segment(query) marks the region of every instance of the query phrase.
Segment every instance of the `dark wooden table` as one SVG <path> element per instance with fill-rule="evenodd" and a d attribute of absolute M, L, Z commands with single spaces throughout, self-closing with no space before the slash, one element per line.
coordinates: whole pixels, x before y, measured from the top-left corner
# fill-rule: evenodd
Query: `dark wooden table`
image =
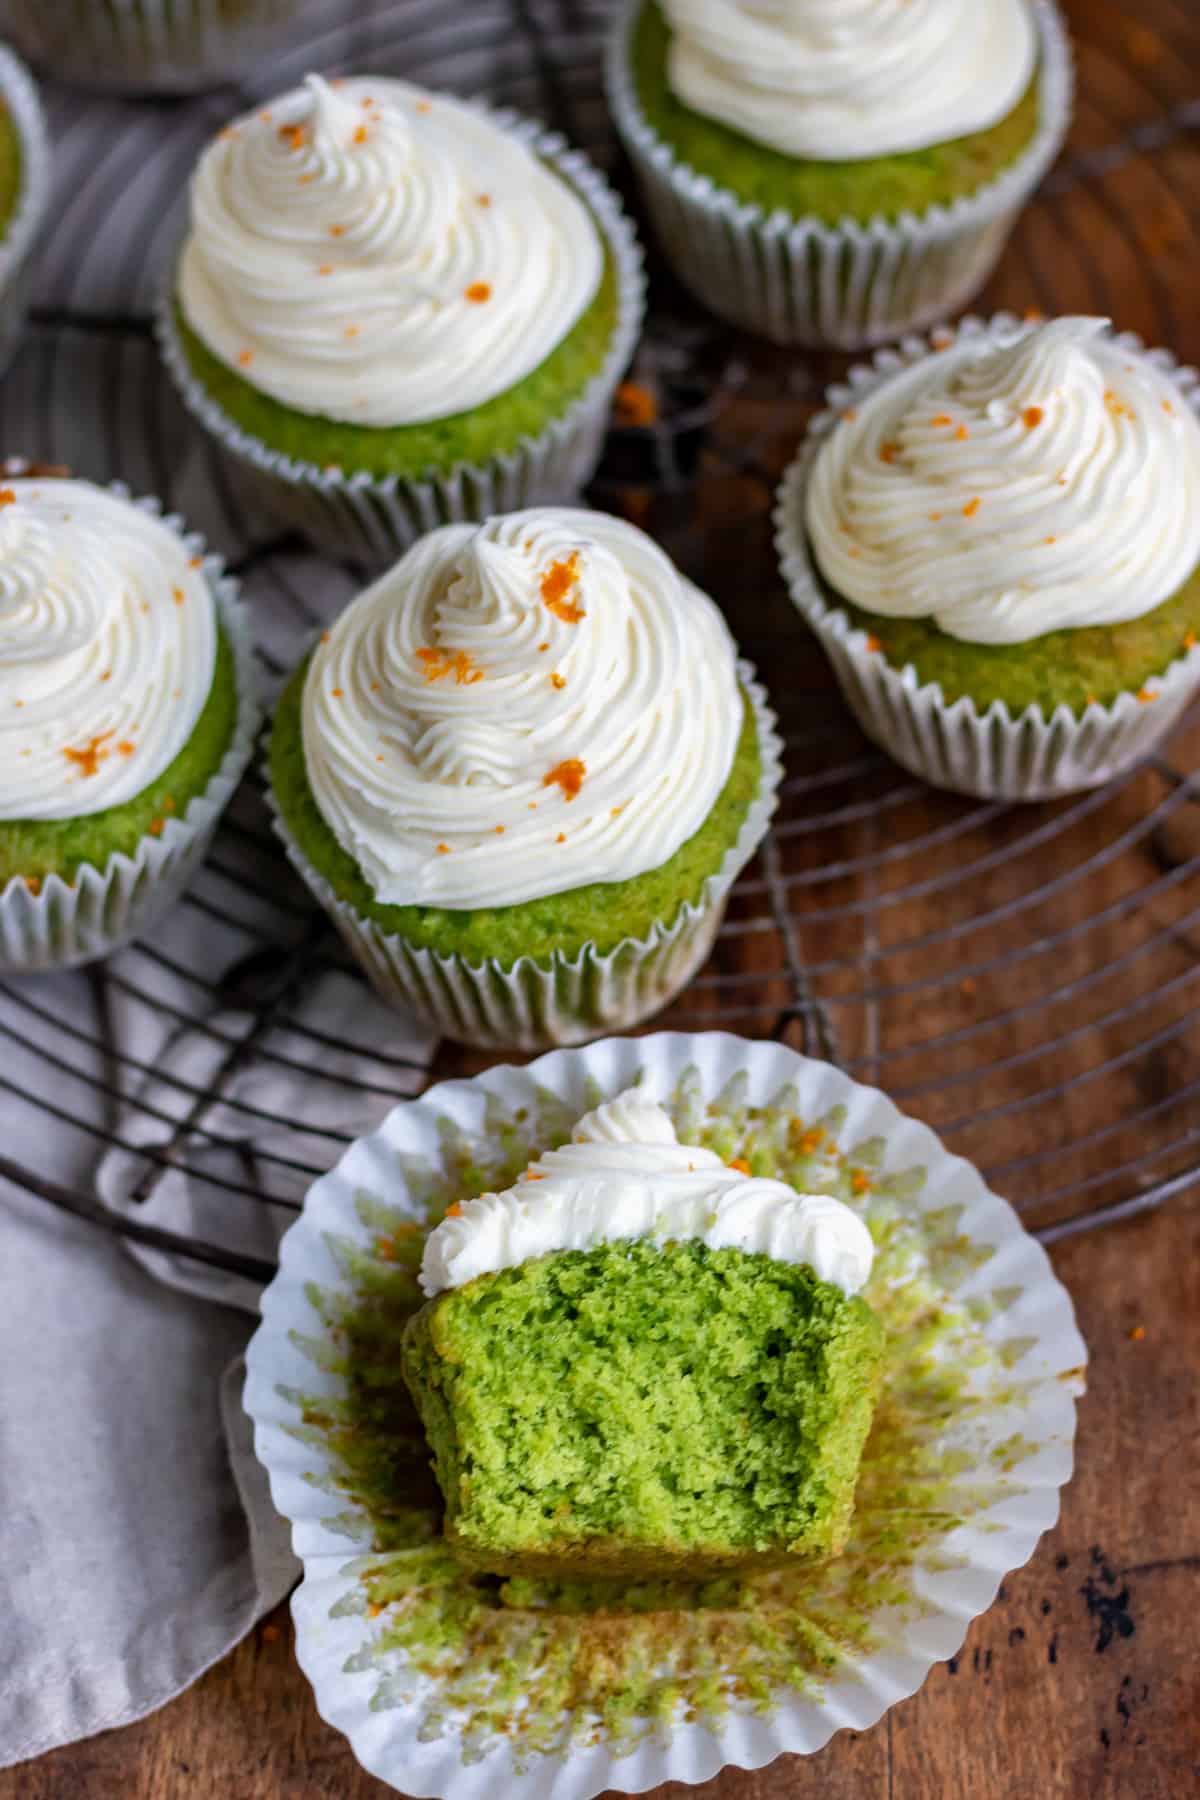
<path fill-rule="evenodd" d="M 785 839 L 782 855 L 798 885 L 795 942 L 805 962 L 885 919 L 882 935 L 859 945 L 859 989 L 840 993 L 836 968 L 818 986 L 841 1020 L 841 1046 L 855 1072 L 911 1086 L 914 1107 L 984 1166 L 1019 1168 L 1009 1189 L 1039 1225 L 1128 1198 L 1126 1170 L 1150 1141 L 1165 1158 L 1154 1179 L 1196 1164 L 1200 1106 L 1185 1097 L 1200 1075 L 1200 1038 L 1184 981 L 1200 960 L 1200 941 L 1186 916 L 1200 894 L 1158 878 L 1200 849 L 1200 807 L 1188 792 L 1155 834 L 1158 876 L 1117 848 L 1200 761 L 1200 723 L 1195 712 L 1164 763 L 1055 834 L 1023 820 L 1013 853 L 979 857 L 960 944 L 971 967 L 1022 951 L 1015 969 L 930 983 L 918 964 L 921 945 L 956 905 L 956 890 L 937 885 L 958 804 L 918 791 L 878 819 L 850 808 L 836 848 L 849 865 L 841 879 L 813 886 L 803 834 Z M 1048 1799 L 1180 1800 L 1200 1790 L 1200 1419 L 1196 1405 L 1200 1310 L 1200 1184 L 1189 1184 L 1161 1210 L 1060 1240 L 1051 1251 L 1091 1351 L 1090 1394 L 1082 1405 L 1077 1475 L 1065 1494 L 1061 1523 L 970 1632 L 962 1652 L 868 1734 L 839 1734 L 818 1757 L 784 1760 L 758 1774 L 730 1770 L 694 1793 L 720 1800 Z M 1191 0 L 1070 0 L 1082 90 L 1068 152 L 1023 220 L 980 309 L 1098 312 L 1200 363 L 1200 7 Z M 215 1670 L 154 1718 L 0 1775 L 0 1800 L 365 1799 L 388 1791 L 357 1768 L 342 1739 L 320 1722 L 292 1654 L 289 1617 L 282 1608 Z M 769 524 L 771 488 L 832 365 L 718 337 L 714 408 L 694 468 L 665 488 L 620 458 L 596 498 L 639 517 L 712 588 L 784 701 L 803 713 L 830 700 L 820 666 L 798 638 L 774 571 Z M 1056 1011 L 1018 998 L 1037 932 L 1058 934 L 1070 979 Z M 920 846 L 934 887 L 912 880 L 881 915 L 860 910 L 890 877 L 878 854 L 881 830 Z M 723 940 L 707 1005 L 714 1021 L 741 976 L 773 970 L 762 936 Z M 881 792 L 877 771 L 855 776 L 863 747 L 838 715 L 829 740 L 848 761 L 847 794 Z M 1140 1025 L 1128 1055 L 1120 1024 L 1177 995 L 1158 1030 Z M 863 968 L 890 981 L 889 998 L 861 1005 Z M 1002 853 L 1007 826 L 991 819 L 972 827 Z M 446 1053 L 443 1072 L 476 1066 L 465 1055 Z M 801 1021 L 782 1019 L 780 1032 L 801 1043 Z M 986 1057 L 971 1049 L 995 1020 Z M 906 980 L 920 983 L 918 999 L 895 992 Z M 1096 857 L 1094 876 L 1067 879 Z M 1038 906 L 1020 904 L 1033 881 Z"/>

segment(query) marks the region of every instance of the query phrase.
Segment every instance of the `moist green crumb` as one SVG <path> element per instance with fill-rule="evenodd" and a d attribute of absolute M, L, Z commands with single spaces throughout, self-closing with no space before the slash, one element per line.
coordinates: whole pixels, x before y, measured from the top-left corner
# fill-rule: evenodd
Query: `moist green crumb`
<path fill-rule="evenodd" d="M 23 160 L 20 140 L 16 124 L 8 107 L 0 101 L 0 239 L 2 239 L 16 210 L 23 179 Z"/>
<path fill-rule="evenodd" d="M 100 812 L 56 821 L 0 820 L 0 890 L 15 876 L 37 883 L 54 873 L 71 882 L 84 864 L 103 870 L 111 856 L 119 852 L 131 857 L 144 837 L 162 829 L 168 817 L 182 818 L 191 800 L 202 793 L 218 770 L 232 740 L 239 708 L 234 653 L 224 631 L 219 628 L 212 686 L 189 739 L 164 772 L 132 800 Z"/>
<path fill-rule="evenodd" d="M 1040 113 L 1037 76 L 1011 113 L 987 129 L 915 151 L 851 161 L 822 161 L 793 157 L 753 141 L 733 129 L 693 111 L 676 98 L 666 77 L 671 31 L 657 0 L 647 0 L 635 25 L 632 41 L 633 72 L 638 100 L 649 125 L 685 165 L 768 213 L 781 210 L 796 218 L 813 217 L 832 226 L 846 217 L 864 222 L 878 215 L 891 220 L 906 212 L 918 215 L 979 190 L 1016 159 L 1035 137 Z"/>
<path fill-rule="evenodd" d="M 606 245 L 604 270 L 597 294 L 572 329 L 535 370 L 510 389 L 475 408 L 437 420 L 393 428 L 359 426 L 299 412 L 262 393 L 208 350 L 176 310 L 176 321 L 188 363 L 207 394 L 239 428 L 258 441 L 296 461 L 381 477 L 396 476 L 415 478 L 452 469 L 460 463 L 483 464 L 539 434 L 568 411 L 603 366 L 617 328 L 620 292 L 614 258 Z"/>
<path fill-rule="evenodd" d="M 1200 572 L 1198 568 L 1172 597 L 1140 617 L 1117 625 L 1061 629 L 1013 646 L 966 643 L 945 633 L 931 619 L 894 619 L 872 614 L 825 588 L 828 603 L 841 607 L 855 626 L 869 633 L 890 665 L 900 670 L 912 663 L 922 684 L 939 683 L 948 704 L 968 694 L 979 711 L 1001 700 L 1014 716 L 1037 704 L 1047 715 L 1062 704 L 1078 716 L 1093 701 L 1108 706 L 1123 693 L 1138 693 L 1200 639 Z"/>
<path fill-rule="evenodd" d="M 643 941 L 658 923 L 671 923 L 684 903 L 697 901 L 707 878 L 718 872 L 727 852 L 735 843 L 761 784 L 761 760 L 755 718 L 749 701 L 744 699 L 744 721 L 731 772 L 703 825 L 662 865 L 622 883 L 596 883 L 507 907 L 458 910 L 416 905 L 402 906 L 379 904 L 353 857 L 340 846 L 320 813 L 307 776 L 301 730 L 301 701 L 307 661 L 294 674 L 280 700 L 272 728 L 270 768 L 272 786 L 284 820 L 303 853 L 331 885 L 338 897 L 388 932 L 443 955 L 461 957 L 476 967 L 489 960 L 509 969 L 523 955 L 547 965 L 556 952 L 570 959 L 591 942 L 602 955 L 630 937 Z"/>
<path fill-rule="evenodd" d="M 860 1454 L 870 1421 L 883 1335 L 869 1308 L 804 1267 L 693 1240 L 665 1245 L 636 1240 L 546 1256 L 441 1294 L 412 1319 L 405 1340 L 405 1373 L 425 1425 L 446 1507 L 445 1534 L 466 1559 L 489 1571 L 516 1573 L 697 1573 L 760 1561 L 826 1558 L 842 1549 L 849 1527 Z"/>

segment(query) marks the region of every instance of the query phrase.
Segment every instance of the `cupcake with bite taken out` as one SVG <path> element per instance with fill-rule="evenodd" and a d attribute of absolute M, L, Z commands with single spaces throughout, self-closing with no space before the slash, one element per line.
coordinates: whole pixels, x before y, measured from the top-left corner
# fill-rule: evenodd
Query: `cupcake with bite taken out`
<path fill-rule="evenodd" d="M 261 502 L 330 551 L 386 561 L 431 526 L 574 494 L 596 466 L 611 394 L 635 343 L 642 312 L 641 253 L 618 201 L 584 158 L 536 126 L 389 78 L 356 78 L 332 85 L 314 74 L 303 87 L 228 126 L 204 153 L 192 183 L 189 229 L 159 310 L 162 348 L 189 408 L 232 456 Z"/>

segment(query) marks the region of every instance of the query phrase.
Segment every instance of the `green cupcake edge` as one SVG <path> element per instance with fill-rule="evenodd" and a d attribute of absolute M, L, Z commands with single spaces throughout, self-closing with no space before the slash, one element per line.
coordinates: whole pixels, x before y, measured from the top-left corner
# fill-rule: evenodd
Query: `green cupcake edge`
<path fill-rule="evenodd" d="M 1037 705 L 1047 717 L 1060 705 L 1080 716 L 1093 702 L 1108 707 L 1123 694 L 1137 694 L 1187 652 L 1189 634 L 1200 640 L 1200 566 L 1174 595 L 1138 618 L 1113 626 L 1064 628 L 1016 645 L 988 645 L 964 642 L 945 633 L 930 619 L 897 619 L 870 613 L 819 582 L 826 604 L 843 611 L 852 625 L 877 641 L 880 654 L 898 671 L 912 664 L 921 685 L 938 684 L 947 705 L 967 696 L 981 713 L 1000 701 L 1014 717 Z"/>
<path fill-rule="evenodd" d="M 590 944 L 603 955 L 627 939 L 645 940 L 658 925 L 672 923 L 685 903 L 698 903 L 705 882 L 719 871 L 729 850 L 733 848 L 762 783 L 762 759 L 755 714 L 747 696 L 743 695 L 743 724 L 729 777 L 704 823 L 664 864 L 624 882 L 597 883 L 505 907 L 459 910 L 413 905 L 379 904 L 354 859 L 340 846 L 318 808 L 306 771 L 301 728 L 301 699 L 308 658 L 293 675 L 279 701 L 272 728 L 269 761 L 271 783 L 283 821 L 304 856 L 356 914 L 413 945 L 478 967 L 488 961 L 506 970 L 525 957 L 547 968 L 556 954 L 571 959 Z"/>
<path fill-rule="evenodd" d="M 822 161 L 790 157 L 688 108 L 673 95 L 666 75 L 671 31 L 657 0 L 647 0 L 634 25 L 631 40 L 631 63 L 636 95 L 646 121 L 684 166 L 732 192 L 738 201 L 835 226 L 847 219 L 865 223 L 877 216 L 892 220 L 906 213 L 920 216 L 936 206 L 947 207 L 987 185 L 1019 158 L 1038 132 L 1041 86 L 1037 74 L 1016 107 L 1004 118 L 987 129 L 912 152 L 853 161 Z"/>
<path fill-rule="evenodd" d="M 218 771 L 234 737 L 239 705 L 235 655 L 224 629 L 219 626 L 213 677 L 209 693 L 190 737 L 163 773 L 129 802 L 92 814 L 54 821 L 0 820 L 0 891 L 14 877 L 37 883 L 54 874 L 71 883 L 85 865 L 103 871 L 114 854 L 132 857 L 155 823 L 172 818 L 183 818 L 191 801 L 203 793 Z"/>
<path fill-rule="evenodd" d="M 16 122 L 9 107 L 0 102 L 0 242 L 6 236 L 16 213 L 24 179 L 24 161 L 20 136 Z"/>
<path fill-rule="evenodd" d="M 447 473 L 462 464 L 481 466 L 535 438 L 568 413 L 602 369 L 616 336 L 620 310 L 620 286 L 615 256 L 606 242 L 604 268 L 597 293 L 570 331 L 535 370 L 516 385 L 481 406 L 437 420 L 392 429 L 359 426 L 299 412 L 262 393 L 213 354 L 189 326 L 178 303 L 174 309 L 177 330 L 191 374 L 232 423 L 256 441 L 296 462 L 378 477 L 420 478 Z"/>

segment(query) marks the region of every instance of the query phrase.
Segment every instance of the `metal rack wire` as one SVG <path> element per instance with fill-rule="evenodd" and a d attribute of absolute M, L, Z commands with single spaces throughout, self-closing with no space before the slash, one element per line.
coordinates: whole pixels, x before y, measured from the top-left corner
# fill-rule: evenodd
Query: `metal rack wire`
<path fill-rule="evenodd" d="M 762 852 L 738 884 L 711 961 L 657 1026 L 777 1036 L 880 1084 L 979 1164 L 1047 1242 L 1151 1208 L 1200 1183 L 1200 1033 L 1194 1011 L 1200 959 L 1200 722 L 1186 723 L 1157 758 L 1104 791 L 1022 810 L 931 793 L 862 741 L 781 589 L 771 546 L 769 510 L 777 474 L 832 368 L 750 346 L 708 320 L 657 274 L 656 305 L 635 374 L 654 418 L 615 424 L 591 499 L 644 523 L 685 570 L 717 597 L 773 693 L 789 761 L 780 813 Z M 303 999 L 345 957 L 271 838 L 257 773 L 245 783 L 199 880 L 181 902 L 169 929 L 86 974 L 0 982 L 0 1112 L 7 1119 L 0 1177 L 141 1243 L 260 1280 L 270 1275 L 271 1253 L 219 1230 L 186 1236 L 99 1200 L 90 1171 L 114 1147 L 143 1159 L 136 1201 L 147 1204 L 167 1171 L 184 1171 L 211 1196 L 206 1219 L 265 1209 L 278 1221 L 356 1133 L 330 1112 L 308 1118 L 308 1085 L 382 1104 L 411 1095 L 429 1073 L 422 1055 L 380 1050 L 304 1016 Z M 0 393 L 4 445 L 166 496 L 226 548 L 260 617 L 263 664 L 280 677 L 301 637 L 349 597 L 359 573 L 319 561 L 245 512 L 230 476 L 195 439 L 158 372 L 146 318 L 155 269 L 174 230 L 179 187 L 197 145 L 252 90 L 170 110 L 51 100 L 64 139 L 60 233 L 47 248 L 26 351 Z M 610 150 L 597 83 L 603 5 L 498 0 L 477 10 L 470 43 L 455 38 L 436 2 L 376 0 L 336 10 L 269 75 L 276 88 L 312 66 L 389 69 L 466 92 L 481 86 L 562 126 L 591 149 Z M 238 1081 L 252 1063 L 288 1078 L 303 1133 L 281 1145 L 277 1111 L 247 1098 Z M 149 1019 L 158 1045 L 185 1031 L 205 1046 L 203 1081 L 142 1048 Z M 67 255 L 60 236 L 87 216 L 106 220 L 107 252 Z M 1056 183 L 1103 180 L 1111 162 L 1060 173 Z M 40 1131 L 69 1157 L 30 1155 Z M 162 145 L 157 167 L 145 174 L 149 143 Z"/>

